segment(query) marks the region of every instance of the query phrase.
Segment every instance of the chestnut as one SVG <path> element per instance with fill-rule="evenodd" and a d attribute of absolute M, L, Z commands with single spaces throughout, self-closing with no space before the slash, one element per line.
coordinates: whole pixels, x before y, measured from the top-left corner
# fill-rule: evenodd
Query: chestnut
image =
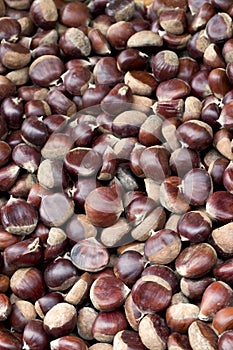
<path fill-rule="evenodd" d="M 16 198 L 11 197 L 7 202 L 1 209 L 1 220 L 4 228 L 9 232 L 14 234 L 23 236 L 32 233 L 36 227 L 38 220 L 38 215 L 35 209 L 27 203 L 24 199 Z"/>
<path fill-rule="evenodd" d="M 0 165 L 1 167 L 5 165 L 8 161 L 10 159 L 11 153 L 11 148 L 8 143 L 7 143 L 4 141 L 0 141 Z"/>
<path fill-rule="evenodd" d="M 139 324 L 139 335 L 143 344 L 149 349 L 157 348 L 158 349 L 164 350 L 166 347 L 167 340 L 169 335 L 169 329 L 164 319 L 158 314 L 152 314 L 154 313 L 146 315 L 142 318 Z"/>
<path fill-rule="evenodd" d="M 100 186 L 96 188 L 87 195 L 85 203 L 85 208 L 86 214 L 91 223 L 96 226 L 103 227 L 107 227 L 112 225 L 117 222 L 123 210 L 123 204 L 119 194 L 115 191 L 107 187 Z"/>
<path fill-rule="evenodd" d="M 132 297 L 134 302 L 141 312 L 145 313 L 149 313 L 158 312 L 164 310 L 170 304 L 172 295 L 172 291 L 171 287 L 167 281 L 161 277 L 153 275 L 145 275 L 138 279 L 136 283 L 132 286 Z M 151 302 L 152 303 L 148 304 L 148 298 L 149 294 L 151 297 Z M 153 299 L 152 295 L 157 294 L 157 299 Z"/>
<path fill-rule="evenodd" d="M 169 211 L 173 213 L 180 214 L 187 212 L 190 208 L 189 199 L 188 201 L 184 194 L 181 189 L 182 189 L 182 180 L 177 176 L 168 176 L 162 183 L 160 187 L 160 201 L 161 205 Z"/>
<path fill-rule="evenodd" d="M 20 298 L 30 301 L 34 301 L 34 302 L 45 294 L 46 288 L 42 272 L 38 269 L 34 267 L 27 267 L 23 268 L 19 268 L 19 269 L 15 271 L 10 280 L 10 286 L 14 294 Z M 30 286 L 30 288 L 27 287 Z"/>
<path fill-rule="evenodd" d="M 207 239 L 211 232 L 212 227 L 212 223 L 211 221 L 204 211 L 197 211 L 193 210 L 183 214 L 178 221 L 177 226 L 177 230 L 181 238 L 181 240 L 188 240 L 193 243 L 196 243 L 203 242 Z"/>
<path fill-rule="evenodd" d="M 226 223 L 232 221 L 232 211 L 231 207 L 232 199 L 232 194 L 226 191 L 217 191 L 212 194 L 211 194 L 207 200 L 206 205 L 206 210 L 207 214 L 211 217 L 211 219 L 219 222 Z"/>
<path fill-rule="evenodd" d="M 201 300 L 199 316 L 198 316 L 200 320 L 207 321 L 211 321 L 218 311 L 228 306 L 232 305 L 233 297 L 233 291 L 229 285 L 224 282 L 220 281 L 214 281 L 206 288 L 204 292 Z"/>
<path fill-rule="evenodd" d="M 188 96 L 191 90 L 190 85 L 186 82 L 180 79 L 176 78 L 173 78 L 168 80 L 160 82 L 156 90 L 156 97 L 157 97 L 159 101 L 184 98 Z"/>
<path fill-rule="evenodd" d="M 41 156 L 39 152 L 34 148 L 26 144 L 22 143 L 16 145 L 13 150 L 12 153 L 12 159 L 15 163 L 15 164 L 31 173 L 34 173 L 38 168 L 41 160 Z"/>
<path fill-rule="evenodd" d="M 176 35 L 182 35 L 186 28 L 186 15 L 184 9 L 180 8 L 175 8 L 177 9 L 162 10 L 159 16 L 159 22 L 161 27 L 167 32 Z"/>
<path fill-rule="evenodd" d="M 137 226 L 132 229 L 131 234 L 134 240 L 143 241 L 144 241 L 151 236 L 152 230 L 156 231 L 160 229 L 164 226 L 166 219 L 166 214 L 162 206 L 157 206 L 156 208 L 152 210 L 142 222 Z"/>
<path fill-rule="evenodd" d="M 126 45 L 128 40 L 135 32 L 135 31 L 131 22 L 124 21 L 120 21 L 115 23 L 114 23 L 108 28 L 106 36 L 108 41 L 112 47 L 117 50 L 122 50 L 126 48 Z"/>
<path fill-rule="evenodd" d="M 110 226 L 103 228 L 100 232 L 100 239 L 101 243 L 105 246 L 109 248 L 117 247 L 121 245 L 121 244 L 125 244 L 130 241 L 131 241 L 131 237 L 130 232 L 131 227 L 128 221 L 123 217 L 118 219 L 118 221 L 114 224 Z"/>
<path fill-rule="evenodd" d="M 187 172 L 182 180 L 181 185 L 181 190 L 184 195 L 184 196 L 188 203 L 189 203 L 193 206 L 200 206 L 205 204 L 209 197 L 212 193 L 212 181 L 210 176 L 206 169 L 197 168 Z"/>
<path fill-rule="evenodd" d="M 181 240 L 176 232 L 168 229 L 162 229 L 158 231 L 151 234 L 151 238 L 150 236 L 145 243 L 144 252 L 145 256 L 151 263 L 160 264 L 167 264 L 174 260 L 179 255 L 181 248 Z"/>
<path fill-rule="evenodd" d="M 178 139 L 187 147 L 188 147 L 197 151 L 201 151 L 205 149 L 210 146 L 211 143 L 213 138 L 213 133 L 212 129 L 208 124 L 198 120 L 191 120 L 185 122 L 178 127 L 177 132 Z"/>
<path fill-rule="evenodd" d="M 52 291 L 64 291 L 71 287 L 78 277 L 77 270 L 70 260 L 63 258 L 60 257 L 53 261 L 48 264 L 44 271 L 44 280 L 48 288 Z"/>
<path fill-rule="evenodd" d="M 123 312 L 122 312 L 118 310 L 114 310 L 114 311 L 105 312 L 101 311 L 96 317 L 92 327 L 93 336 L 97 341 L 110 343 L 113 341 L 114 337 L 118 332 L 126 329 L 127 327 L 127 322 Z"/>
<path fill-rule="evenodd" d="M 59 292 L 50 292 L 46 294 L 38 299 L 35 303 L 34 307 L 36 312 L 39 316 L 42 320 L 43 319 L 46 313 L 55 305 L 64 301 L 64 299 L 61 293 Z"/>
<path fill-rule="evenodd" d="M 219 255 L 223 257 L 230 258 L 233 256 L 233 253 L 231 247 L 232 234 L 231 233 L 232 221 L 228 223 L 220 226 L 212 230 L 211 234 L 209 238 L 210 243 L 214 246 Z"/>
<path fill-rule="evenodd" d="M 27 267 L 34 266 L 41 262 L 42 256 L 42 249 L 43 249 L 41 244 L 39 238 L 27 238 L 29 239 L 24 239 L 24 240 L 11 245 L 4 250 L 4 257 L 7 263 L 15 265 L 19 267 Z"/>
<path fill-rule="evenodd" d="M 179 65 L 179 61 L 178 57 L 176 53 L 170 50 L 163 50 L 152 56 L 151 61 L 152 71 L 154 76 L 157 81 L 162 81 L 167 80 L 167 76 L 168 77 L 170 78 L 168 79 L 175 78 L 178 73 Z"/>
<path fill-rule="evenodd" d="M 170 155 L 168 151 L 164 146 L 157 145 L 155 146 L 147 147 L 146 149 L 142 151 L 140 158 L 140 164 L 143 171 L 146 177 L 148 177 L 156 181 L 156 182 L 160 184 L 164 179 L 170 175 L 169 161 L 169 157 Z"/>
<path fill-rule="evenodd" d="M 227 306 L 229 307 L 224 307 L 216 312 L 213 318 L 212 325 L 215 332 L 219 335 L 223 334 L 226 331 L 230 329 L 232 329 L 233 311 L 233 307 L 231 306 Z"/>
<path fill-rule="evenodd" d="M 24 108 L 22 99 L 17 97 L 10 97 L 12 96 L 4 98 L 1 104 L 1 113 L 5 120 L 8 126 L 12 129 L 16 129 L 21 127 L 23 120 L 23 116 Z"/>
<path fill-rule="evenodd" d="M 65 231 L 70 243 L 73 245 L 81 240 L 86 239 L 84 238 L 96 237 L 97 233 L 97 228 L 93 225 L 91 223 L 85 214 L 74 214 L 67 222 L 66 224 Z"/>
<path fill-rule="evenodd" d="M 174 174 L 180 176 L 178 177 L 183 178 L 186 173 L 191 170 L 195 168 L 198 168 L 200 163 L 200 158 L 196 150 L 188 148 L 178 148 L 172 152 L 169 160 L 169 164 L 171 169 Z"/>
<path fill-rule="evenodd" d="M 127 84 L 131 89 L 133 94 L 144 96 L 151 96 L 155 90 L 157 86 L 157 83 L 154 77 L 149 73 L 145 71 L 137 70 L 131 70 L 126 73 L 124 79 L 125 84 Z"/>
<path fill-rule="evenodd" d="M 228 13 L 222 12 L 215 14 L 214 16 L 210 18 L 206 25 L 206 32 L 211 41 L 211 42 L 218 43 L 222 43 L 228 39 L 232 38 L 232 20 Z M 216 35 L 216 34 L 216 29 L 218 33 L 218 35 Z"/>
<path fill-rule="evenodd" d="M 49 136 L 48 129 L 45 123 L 35 116 L 31 116 L 27 118 L 26 118 L 22 124 L 21 129 L 21 134 L 23 139 L 27 144 L 32 145 L 35 147 L 41 147 L 44 145 L 47 140 Z"/>
<path fill-rule="evenodd" d="M 213 273 L 215 278 L 222 281 L 226 283 L 231 287 L 233 287 L 232 273 L 232 267 L 233 259 L 231 258 L 228 259 L 220 263 L 214 268 Z"/>
<path fill-rule="evenodd" d="M 73 214 L 74 210 L 74 205 L 73 203 L 65 194 L 57 192 L 58 193 L 53 193 L 43 197 L 41 201 L 39 210 L 40 216 L 41 219 L 44 224 L 50 227 L 54 226 L 56 227 L 60 226 L 66 222 Z"/>
<path fill-rule="evenodd" d="M 64 83 L 64 85 L 67 91 L 71 94 L 76 96 L 80 95 L 84 95 L 83 94 L 88 87 L 92 80 L 92 75 L 91 71 L 87 68 L 83 67 L 78 67 L 70 69 L 69 69 L 63 74 L 62 79 Z"/>
<path fill-rule="evenodd" d="M 92 285 L 90 289 L 90 298 L 94 306 L 97 310 L 104 311 L 111 311 L 115 310 L 121 306 L 124 302 L 126 298 L 130 291 L 130 289 L 119 279 L 113 276 L 104 276 L 96 279 Z"/>
<path fill-rule="evenodd" d="M 207 276 L 205 277 L 200 278 L 196 279 L 193 279 L 182 277 L 180 281 L 180 287 L 183 294 L 188 298 L 192 300 L 199 300 L 201 299 L 203 294 L 206 289 L 211 283 L 215 281 L 215 279 L 211 277 Z"/>
<path fill-rule="evenodd" d="M 233 342 L 233 331 L 231 330 L 227 330 L 222 334 L 220 335 L 218 343 L 218 349 L 221 350 L 230 350 L 232 346 Z"/>
<path fill-rule="evenodd" d="M 50 336 L 54 338 L 57 338 L 66 335 L 70 334 L 74 329 L 77 321 L 77 313 L 76 308 L 72 305 L 68 303 L 64 302 L 62 302 L 55 305 L 46 313 L 44 318 L 43 321 L 43 327 L 46 333 Z"/>
<path fill-rule="evenodd" d="M 75 266 L 82 270 L 91 272 L 100 271 L 104 269 L 108 265 L 109 259 L 109 253 L 107 249 L 102 245 L 94 238 L 85 239 L 80 241 L 73 246 L 71 250 L 71 260 Z"/>
<path fill-rule="evenodd" d="M 118 256 L 114 265 L 114 273 L 117 278 L 123 281 L 126 285 L 131 286 L 134 284 L 141 274 L 144 268 L 144 260 L 142 256 L 139 252 L 131 250 L 125 252 Z"/>
<path fill-rule="evenodd" d="M 54 28 L 56 22 L 58 18 L 58 12 L 54 1 L 53 0 L 49 0 L 49 2 L 47 2 L 43 0 L 35 0 L 30 7 L 30 15 L 35 24 L 39 26 L 41 28 L 45 30 L 51 29 Z M 48 11 L 47 9 L 49 9 L 49 13 Z"/>
<path fill-rule="evenodd" d="M 133 96 L 131 88 L 126 84 L 121 82 L 117 84 L 105 95 L 100 104 L 102 111 L 111 116 L 116 116 L 116 115 L 128 110 L 132 107 L 131 104 L 133 101 Z"/>
<path fill-rule="evenodd" d="M 39 57 L 32 62 L 29 68 L 29 75 L 33 83 L 42 87 L 47 87 L 51 84 L 56 80 L 59 79 L 65 68 L 63 63 L 59 57 L 52 55 L 44 55 L 40 57 Z"/>
<path fill-rule="evenodd" d="M 87 298 L 90 288 L 91 285 L 93 281 L 91 274 L 87 272 L 84 272 L 76 281 L 72 286 L 70 290 L 69 290 L 64 298 L 64 301 L 68 302 L 71 304 L 76 305 L 80 304 Z"/>
<path fill-rule="evenodd" d="M 93 72 L 95 80 L 97 84 L 113 86 L 122 81 L 123 77 L 123 73 L 118 70 L 117 66 L 117 62 L 115 58 L 113 57 L 102 57 L 104 58 L 100 58 L 100 59 L 95 66 Z"/>
<path fill-rule="evenodd" d="M 19 37 L 21 33 L 21 27 L 17 20 L 8 16 L 7 17 L 1 16 L 0 23 L 2 29 L 1 30 L 0 40 L 2 41 L 4 39 L 11 42 L 16 42 Z"/>
<path fill-rule="evenodd" d="M 72 176 L 76 178 L 81 177 L 90 177 L 96 174 L 100 168 L 101 166 L 101 156 L 97 152 L 90 148 L 79 147 L 75 148 L 74 148 L 67 153 L 64 159 L 64 165 L 67 170 L 71 175 Z"/>
<path fill-rule="evenodd" d="M 187 331 L 192 322 L 198 320 L 199 311 L 200 311 L 198 306 L 194 304 L 188 303 L 180 303 L 182 302 L 175 304 L 169 306 L 166 311 L 166 320 L 167 324 L 172 331 L 174 332 L 178 332 L 184 335 Z"/>
<path fill-rule="evenodd" d="M 65 348 L 70 348 L 70 349 L 74 348 L 78 350 L 86 350 L 88 349 L 86 343 L 80 338 L 76 336 L 72 335 L 66 335 L 51 341 L 50 344 L 50 349 L 53 350 L 59 350 Z"/>
<path fill-rule="evenodd" d="M 138 70 L 145 68 L 147 60 L 147 55 L 144 54 L 138 50 L 133 48 L 127 48 L 121 51 L 120 51 L 118 56 L 117 57 L 117 65 L 121 71 L 125 72 L 133 70 L 140 69 Z"/>
<path fill-rule="evenodd" d="M 113 343 L 113 349 L 119 349 L 119 350 L 124 348 L 127 350 L 127 349 L 138 350 L 146 350 L 146 348 L 143 344 L 141 339 L 137 332 L 130 330 L 122 330 L 124 331 L 120 331 L 114 336 Z"/>
<path fill-rule="evenodd" d="M 6 320 L 9 316 L 11 312 L 12 306 L 10 300 L 8 296 L 2 293 L 0 293 L 1 310 L 0 311 L 0 320 L 1 322 Z"/>
<path fill-rule="evenodd" d="M 113 1 L 108 4 L 105 9 L 105 13 L 110 16 L 114 18 L 116 22 L 123 20 L 128 21 L 131 19 L 134 13 L 135 9 L 135 5 L 133 1 L 123 0 L 120 4 L 117 2 Z"/>
<path fill-rule="evenodd" d="M 142 30 L 131 35 L 127 42 L 127 47 L 130 48 L 140 49 L 143 53 L 144 52 L 152 48 L 157 48 L 162 46 L 163 44 L 163 40 L 161 36 L 157 33 L 155 33 L 150 30 Z"/>
<path fill-rule="evenodd" d="M 194 321 L 188 328 L 188 337 L 191 347 L 193 350 L 197 350 L 200 348 L 200 344 L 204 344 L 205 347 L 214 349 L 218 349 L 218 338 L 216 334 L 210 326 L 206 323 L 202 321 L 198 320 Z"/>
<path fill-rule="evenodd" d="M 38 350 L 42 348 L 47 349 L 49 345 L 49 337 L 44 330 L 43 325 L 43 321 L 42 321 L 38 319 L 33 319 L 28 322 L 25 327 L 23 331 L 23 345 L 26 349 L 28 347 L 33 349 Z"/>
<path fill-rule="evenodd" d="M 188 336 L 186 335 L 181 334 L 177 332 L 174 332 L 170 334 L 167 341 L 168 350 L 172 350 L 173 347 L 177 347 L 177 349 L 182 350 L 192 350 L 190 345 L 189 343 Z"/>
<path fill-rule="evenodd" d="M 33 303 L 25 300 L 18 300 L 12 304 L 12 306 L 11 313 L 9 318 L 9 322 L 11 326 L 14 330 L 22 333 L 25 327 L 28 322 L 34 319 L 36 319 L 36 312 Z"/>
<path fill-rule="evenodd" d="M 21 339 L 16 336 L 9 330 L 4 327 L 3 326 L 0 330 L 0 346 L 2 349 L 6 349 L 10 347 L 11 349 L 18 350 L 22 349 L 22 344 L 23 346 Z"/>
<path fill-rule="evenodd" d="M 65 4 L 61 9 L 60 14 L 60 19 L 62 24 L 68 27 L 78 27 L 84 25 L 88 25 L 90 20 L 90 12 L 88 8 L 85 3 L 75 2 Z"/>
<path fill-rule="evenodd" d="M 176 269 L 179 274 L 184 277 L 192 278 L 196 278 L 201 277 L 208 273 L 217 263 L 217 255 L 216 250 L 209 244 L 205 242 L 191 245 L 183 249 L 176 259 L 175 263 Z"/>
<path fill-rule="evenodd" d="M 41 154 L 44 158 L 49 159 L 64 159 L 65 156 L 69 151 L 73 144 L 73 140 L 70 136 L 60 132 L 56 132 L 51 134 L 41 150 Z"/>

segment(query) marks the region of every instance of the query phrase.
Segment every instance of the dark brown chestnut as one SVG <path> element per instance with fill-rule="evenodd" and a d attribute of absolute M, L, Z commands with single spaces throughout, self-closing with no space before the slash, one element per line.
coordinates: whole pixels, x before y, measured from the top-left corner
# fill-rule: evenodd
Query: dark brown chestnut
<path fill-rule="evenodd" d="M 45 294 L 46 288 L 42 272 L 38 269 L 34 267 L 27 267 L 23 268 L 20 268 L 16 271 L 15 271 L 10 280 L 10 285 L 11 289 L 16 296 L 25 300 L 32 301 L 34 302 Z"/>
<path fill-rule="evenodd" d="M 177 224 L 177 228 L 178 232 L 181 237 L 182 240 L 188 240 L 193 243 L 196 243 L 203 242 L 207 239 L 211 232 L 212 227 L 212 223 L 208 216 L 204 211 L 194 211 L 192 210 L 182 215 L 179 220 Z"/>
<path fill-rule="evenodd" d="M 210 219 L 214 220 L 225 223 L 232 221 L 233 216 L 232 203 L 233 195 L 230 193 L 226 191 L 217 191 L 212 194 L 211 194 L 207 200 L 206 204 L 206 208 L 207 214 L 212 218 Z"/>
<path fill-rule="evenodd" d="M 34 60 L 30 66 L 29 71 L 29 75 L 33 83 L 42 87 L 47 87 L 51 84 L 54 83 L 55 80 L 59 79 L 65 68 L 63 63 L 59 57 L 52 55 L 44 55 Z"/>
<path fill-rule="evenodd" d="M 76 268 L 71 261 L 65 258 L 59 258 L 57 259 L 48 264 L 48 265 L 44 271 L 44 279 L 47 286 L 51 291 L 64 291 L 71 287 L 77 279 L 78 277 L 77 270 Z"/>
<path fill-rule="evenodd" d="M 27 267 L 34 266 L 41 262 L 42 256 L 42 249 L 43 249 L 41 244 L 39 238 L 27 238 L 29 239 L 24 239 L 23 241 L 15 243 L 8 247 L 4 250 L 4 257 L 7 263 L 15 265 L 19 267 Z"/>
<path fill-rule="evenodd" d="M 130 291 L 130 289 L 119 279 L 113 276 L 104 276 L 96 279 L 93 283 L 90 289 L 90 298 L 94 306 L 97 310 L 104 311 L 111 311 L 115 310 L 121 306 L 124 302 L 126 298 Z"/>
<path fill-rule="evenodd" d="M 58 18 L 58 13 L 57 8 L 54 1 L 53 0 L 49 0 L 48 2 L 45 0 L 35 0 L 30 7 L 30 15 L 35 24 L 39 26 L 41 28 L 45 30 L 53 29 L 55 25 Z"/>
<path fill-rule="evenodd" d="M 78 27 L 84 25 L 88 25 L 90 20 L 90 13 L 89 9 L 86 5 L 85 3 L 77 2 L 71 2 L 66 4 L 61 8 L 60 15 L 60 19 L 62 24 L 68 27 Z"/>
<path fill-rule="evenodd" d="M 85 207 L 86 214 L 92 224 L 96 226 L 103 227 L 107 227 L 112 225 L 117 222 L 123 210 L 123 204 L 120 195 L 115 191 L 108 187 L 100 186 L 92 191 L 87 195 L 84 207 Z"/>
<path fill-rule="evenodd" d="M 31 173 L 33 173 L 37 170 L 40 163 L 41 157 L 40 153 L 33 147 L 24 143 L 19 143 L 21 144 L 16 145 L 13 150 L 12 153 L 12 158 L 15 163 L 15 164 Z"/>
<path fill-rule="evenodd" d="M 62 294 L 58 292 L 48 292 L 50 293 L 46 294 L 38 299 L 35 303 L 35 310 L 41 319 L 43 319 L 46 313 L 55 305 L 64 301 Z"/>
<path fill-rule="evenodd" d="M 140 164 L 143 171 L 146 177 L 148 177 L 152 179 L 158 183 L 161 183 L 166 177 L 170 175 L 169 160 L 170 153 L 168 151 L 165 147 L 158 145 L 154 146 L 149 147 L 142 151 L 140 158 Z"/>
<path fill-rule="evenodd" d="M 168 50 L 163 50 L 159 52 L 156 55 L 152 56 L 151 61 L 152 71 L 154 76 L 157 81 L 162 81 L 167 80 L 168 76 L 170 78 L 169 79 L 177 77 L 179 65 L 179 60 L 177 55 L 175 52 Z"/>
<path fill-rule="evenodd" d="M 51 341 L 50 344 L 50 348 L 53 350 L 61 350 L 64 348 L 74 349 L 75 348 L 77 350 L 87 350 L 87 346 L 86 344 L 81 338 L 74 335 L 67 335 L 65 336 L 61 336 L 61 337 Z"/>
<path fill-rule="evenodd" d="M 62 50 L 64 54 L 71 58 L 77 58 L 89 56 L 89 55 L 91 51 L 91 44 L 89 38 L 85 35 L 83 31 L 77 28 L 73 27 L 69 28 L 68 27 L 60 37 L 59 42 L 59 46 Z"/>
<path fill-rule="evenodd" d="M 100 168 L 102 160 L 100 154 L 92 149 L 90 148 L 80 147 L 76 147 L 78 148 L 74 148 L 67 153 L 64 159 L 64 165 L 67 170 L 71 175 L 77 179 L 78 179 L 79 175 L 81 177 L 88 177 L 95 176 Z"/>
<path fill-rule="evenodd" d="M 109 343 L 113 341 L 114 337 L 118 332 L 127 328 L 127 322 L 125 317 L 122 311 L 116 310 L 112 311 L 106 312 L 101 312 L 96 317 L 92 327 L 92 332 L 95 339 L 101 342 L 107 342 Z"/>
<path fill-rule="evenodd" d="M 213 138 L 213 133 L 212 129 L 208 124 L 203 122 L 199 120 L 189 120 L 180 125 L 177 130 L 177 134 L 178 138 L 185 146 L 195 150 L 197 151 L 201 151 L 205 149 L 210 146 L 211 143 Z"/>
<path fill-rule="evenodd" d="M 25 327 L 23 333 L 23 346 L 26 347 L 32 348 L 36 350 L 42 349 L 47 349 L 49 345 L 49 337 L 45 331 L 43 327 L 43 321 L 42 321 L 38 319 L 33 319 L 35 320 L 30 320 Z"/>
<path fill-rule="evenodd" d="M 11 197 L 7 202 L 1 209 L 1 220 L 4 227 L 8 232 L 18 235 L 24 236 L 29 234 L 33 232 L 38 222 L 38 215 L 35 209 L 24 200 L 19 198 L 15 198 Z"/>
<path fill-rule="evenodd" d="M 172 291 L 171 287 L 167 281 L 160 277 L 153 275 L 147 275 L 138 279 L 136 283 L 132 286 L 132 297 L 134 302 L 140 311 L 144 313 L 151 313 L 158 312 L 163 310 L 170 304 L 172 295 Z M 150 299 L 152 303 L 148 304 L 148 297 L 150 295 Z M 155 300 L 152 296 L 157 294 L 157 298 Z"/>

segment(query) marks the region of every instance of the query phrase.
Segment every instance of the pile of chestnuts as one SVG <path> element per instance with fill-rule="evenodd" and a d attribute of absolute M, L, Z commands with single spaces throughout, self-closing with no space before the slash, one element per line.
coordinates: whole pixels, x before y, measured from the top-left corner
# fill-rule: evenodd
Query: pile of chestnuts
<path fill-rule="evenodd" d="M 89 0 L 85 1 L 47 0 L 0 0 L 0 350 L 147 350 L 233 350 L 233 0 Z"/>

